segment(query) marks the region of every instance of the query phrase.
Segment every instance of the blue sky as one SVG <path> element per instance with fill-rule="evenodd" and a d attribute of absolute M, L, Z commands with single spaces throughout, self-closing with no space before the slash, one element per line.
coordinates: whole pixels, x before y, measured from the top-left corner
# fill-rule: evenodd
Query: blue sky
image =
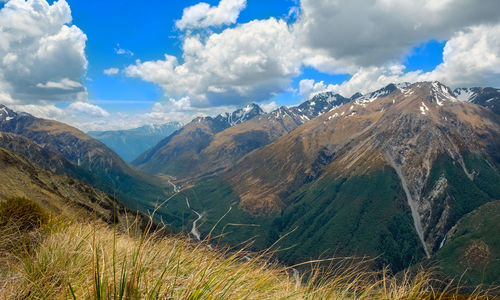
<path fill-rule="evenodd" d="M 180 57 L 182 53 L 181 48 L 182 44 L 179 38 L 180 32 L 175 27 L 175 20 L 180 19 L 184 8 L 198 3 L 201 1 L 167 1 L 161 0 L 135 1 L 87 1 L 67 0 L 72 10 L 73 23 L 82 29 L 88 37 L 86 51 L 89 64 L 86 83 L 90 99 L 109 111 L 149 110 L 151 103 L 162 99 L 164 92 L 154 84 L 145 82 L 137 78 L 130 78 L 126 76 L 105 76 L 102 71 L 111 67 L 125 67 L 139 58 L 143 60 L 152 60 L 161 59 L 165 53 Z M 291 7 L 296 6 L 293 0 L 250 0 L 238 19 L 239 22 L 247 22 L 257 19 L 266 19 L 270 17 L 286 18 Z M 293 104 L 300 100 L 294 93 L 288 93 L 275 97 L 283 105 Z M 134 55 L 118 55 L 115 50 L 118 46 L 124 49 L 132 51 Z M 321 74 L 325 81 L 337 80 L 337 76 L 328 76 Z M 203 1 L 212 5 L 217 5 L 219 1 Z M 131 101 L 135 102 L 124 105 L 123 101 Z M 299 76 L 293 83 L 298 83 Z M 307 76 L 307 71 L 302 77 Z"/>
<path fill-rule="evenodd" d="M 187 122 L 197 115 L 212 115 L 237 108 L 252 102 L 259 103 L 269 110 L 282 105 L 296 105 L 315 93 L 328 90 L 349 96 L 357 92 L 370 92 L 390 83 L 438 80 L 451 87 L 490 86 L 498 87 L 500 80 L 500 1 L 484 0 L 480 6 L 473 0 L 366 1 L 362 0 L 247 0 L 175 1 L 153 0 L 143 1 L 9 0 L 0 4 L 0 79 L 0 102 L 42 117 L 60 120 L 85 130 L 129 128 L 146 124 L 173 121 Z"/>

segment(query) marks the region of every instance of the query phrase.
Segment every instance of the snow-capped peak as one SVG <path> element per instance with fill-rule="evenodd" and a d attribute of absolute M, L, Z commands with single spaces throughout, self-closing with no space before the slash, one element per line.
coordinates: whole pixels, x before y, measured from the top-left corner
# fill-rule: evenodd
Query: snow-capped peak
<path fill-rule="evenodd" d="M 411 83 L 407 82 L 401 82 L 403 83 L 398 83 L 394 85 L 402 92 L 405 92 L 407 88 L 409 88 L 411 85 Z"/>
<path fill-rule="evenodd" d="M 15 118 L 18 114 L 5 106 L 1 104 L 0 105 L 0 121 L 9 121 Z"/>
<path fill-rule="evenodd" d="M 256 116 L 263 114 L 264 112 L 258 105 L 254 104 L 250 104 L 246 106 L 231 113 L 223 113 L 216 117 L 219 121 L 225 122 L 231 127 L 244 122 Z"/>

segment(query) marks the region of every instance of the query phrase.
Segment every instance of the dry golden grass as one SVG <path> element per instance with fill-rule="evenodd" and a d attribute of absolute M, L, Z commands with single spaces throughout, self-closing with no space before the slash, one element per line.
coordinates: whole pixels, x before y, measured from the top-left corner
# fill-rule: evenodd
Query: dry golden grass
<path fill-rule="evenodd" d="M 4 257 L 0 271 L 0 299 L 221 299 L 479 299 L 479 294 L 462 298 L 452 293 L 438 294 L 433 291 L 429 274 L 423 273 L 398 279 L 383 273 L 372 273 L 363 269 L 363 265 L 350 260 L 339 260 L 328 268 L 328 272 L 319 267 L 315 267 L 298 282 L 292 277 L 292 268 L 285 268 L 271 262 L 268 252 L 250 254 L 242 250 L 238 252 L 210 248 L 206 243 L 196 243 L 183 236 L 166 237 L 159 232 L 132 234 L 118 231 L 113 227 L 98 221 L 84 222 L 71 220 L 66 217 L 52 217 L 49 222 L 30 234 L 36 242 L 33 251 L 10 253 L 8 257 L 0 252 L 0 257 Z M 319 262 L 308 262 L 310 266 L 319 266 Z M 246 255 L 253 255 L 251 260 L 244 259 Z M 13 236 L 1 236 L 3 241 Z"/>

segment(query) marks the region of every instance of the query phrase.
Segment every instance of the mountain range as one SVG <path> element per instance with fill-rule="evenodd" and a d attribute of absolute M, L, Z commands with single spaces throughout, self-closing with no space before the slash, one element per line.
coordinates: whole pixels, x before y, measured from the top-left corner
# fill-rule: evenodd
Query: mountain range
<path fill-rule="evenodd" d="M 102 218 L 109 221 L 111 208 L 119 204 L 122 211 L 139 211 L 146 215 L 170 195 L 175 196 L 158 210 L 158 218 L 174 230 L 190 232 L 197 238 L 219 236 L 222 242 L 235 247 L 251 242 L 252 249 L 259 250 L 278 245 L 280 249 L 276 255 L 283 263 L 293 264 L 307 260 L 335 256 L 373 256 L 375 269 L 387 266 L 394 272 L 402 271 L 419 262 L 434 261 L 445 274 L 458 277 L 466 270 L 472 270 L 464 277 L 470 282 L 500 283 L 497 271 L 500 243 L 495 226 L 500 223 L 498 204 L 500 197 L 500 123 L 499 111 L 500 90 L 492 88 L 461 88 L 453 90 L 438 82 L 419 82 L 411 84 L 391 84 L 379 90 L 363 95 L 358 93 L 349 98 L 330 92 L 319 93 L 298 106 L 282 107 L 266 114 L 256 103 L 216 117 L 199 117 L 182 127 L 173 123 L 158 131 L 145 127 L 132 131 L 91 133 L 106 143 L 65 124 L 16 112 L 0 104 L 0 199 L 23 195 L 47 205 L 69 203 L 89 211 L 96 208 Z M 167 135 L 170 129 L 172 133 L 138 156 L 130 165 L 110 148 L 134 148 L 137 143 Z"/>
<path fill-rule="evenodd" d="M 136 159 L 133 164 L 146 171 L 154 173 L 160 172 L 182 178 L 189 178 L 220 170 L 228 167 L 244 156 L 252 151 L 270 143 L 308 121 L 350 100 L 328 92 L 316 96 L 296 107 L 281 107 L 269 113 L 265 113 L 255 104 L 247 106 L 230 114 L 219 115 L 215 118 L 208 117 L 195 119 L 179 131 L 165 139 Z"/>
<path fill-rule="evenodd" d="M 495 88 L 488 87 L 486 88 L 475 87 L 473 88 L 458 88 L 453 91 L 457 98 L 461 100 L 471 102 L 483 106 L 487 107 L 494 111 L 495 113 L 500 114 L 500 90 Z"/>
<path fill-rule="evenodd" d="M 203 162 L 203 158 L 201 154 L 202 150 L 208 146 L 216 134 L 253 118 L 263 113 L 262 109 L 258 106 L 254 104 L 237 110 L 232 113 L 221 114 L 214 118 L 210 117 L 198 117 L 173 134 L 161 141 L 155 146 L 144 153 L 134 160 L 133 164 L 150 173 L 164 173 L 175 172 L 175 174 L 195 174 L 200 167 L 198 165 Z"/>
<path fill-rule="evenodd" d="M 195 173 L 187 166 L 183 169 L 170 168 L 173 137 L 166 138 L 154 149 L 155 171 L 178 177 L 178 184 L 185 184 L 188 189 L 168 204 L 168 210 L 162 211 L 163 219 L 176 227 L 186 226 L 185 220 L 199 218 L 189 208 L 203 215 L 200 231 L 204 236 L 216 226 L 215 233 L 225 234 L 224 239 L 233 245 L 253 238 L 255 247 L 261 249 L 269 246 L 281 237 L 281 246 L 288 250 L 279 252 L 281 260 L 291 263 L 333 255 L 366 255 L 379 258 L 377 262 L 391 267 L 393 271 L 402 270 L 419 261 L 435 257 L 447 246 L 447 234 L 463 217 L 490 202 L 500 199 L 500 120 L 489 101 L 480 101 L 490 89 L 471 89 L 475 96 L 462 100 L 458 93 L 437 82 L 423 82 L 412 84 L 389 85 L 380 90 L 350 99 L 342 98 L 306 121 L 304 117 L 295 118 L 289 110 L 298 111 L 299 107 L 279 109 L 268 114 L 260 114 L 245 122 L 211 134 L 202 147 L 191 150 L 193 155 L 198 155 Z M 256 127 L 265 133 L 266 139 L 248 138 L 257 142 L 254 148 L 236 151 L 240 134 L 256 133 Z M 187 125 L 193 133 L 197 131 L 196 123 L 203 123 L 201 118 Z M 219 154 L 222 160 L 199 161 L 210 157 L 208 153 Z M 315 106 L 314 97 L 301 108 Z M 146 158 L 140 165 L 146 171 L 149 164 Z M 298 119 L 304 119 L 302 123 L 295 123 Z M 163 155 L 170 158 L 162 162 Z M 189 198 L 190 208 L 185 204 Z M 324 99 L 333 99 L 331 94 Z"/>

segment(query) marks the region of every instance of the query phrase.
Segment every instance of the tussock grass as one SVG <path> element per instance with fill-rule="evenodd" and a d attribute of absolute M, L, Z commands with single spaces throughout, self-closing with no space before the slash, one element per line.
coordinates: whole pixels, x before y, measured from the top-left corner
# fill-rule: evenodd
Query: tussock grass
<path fill-rule="evenodd" d="M 272 261 L 269 250 L 259 253 L 249 253 L 244 250 L 232 251 L 223 248 L 211 249 L 206 242 L 196 243 L 184 236 L 164 236 L 161 231 L 151 232 L 147 227 L 140 235 L 135 231 L 127 232 L 119 231 L 114 227 L 96 220 L 86 222 L 59 217 L 51 217 L 49 221 L 29 233 L 37 240 L 31 251 L 11 252 L 0 272 L 0 299 L 7 299 L 224 299 L 474 299 L 487 298 L 478 291 L 474 295 L 460 296 L 445 286 L 440 293 L 436 292 L 429 273 L 419 272 L 415 275 L 406 274 L 401 278 L 392 277 L 386 272 L 370 272 L 362 261 L 345 259 L 307 262 L 299 281 L 292 277 L 292 267 L 283 267 Z M 13 237 L 8 235 L 0 238 L 4 240 Z"/>

